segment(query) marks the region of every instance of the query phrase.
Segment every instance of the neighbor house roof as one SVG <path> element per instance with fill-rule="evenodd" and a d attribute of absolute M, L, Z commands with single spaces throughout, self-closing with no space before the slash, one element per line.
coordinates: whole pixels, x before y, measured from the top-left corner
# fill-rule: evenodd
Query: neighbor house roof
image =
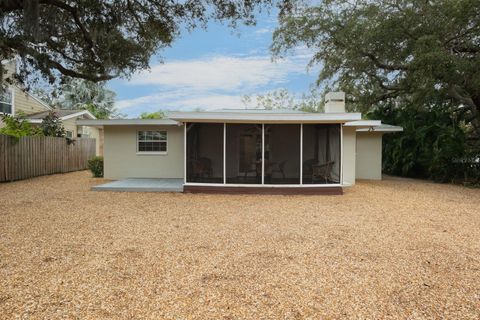
<path fill-rule="evenodd" d="M 57 109 L 51 110 L 56 113 L 61 120 L 66 120 L 84 115 L 91 119 L 96 119 L 96 117 L 87 110 L 71 110 Z M 44 112 L 39 112 L 27 115 L 25 118 L 28 121 L 32 123 L 38 123 L 42 121 L 51 111 L 42 111 Z"/>

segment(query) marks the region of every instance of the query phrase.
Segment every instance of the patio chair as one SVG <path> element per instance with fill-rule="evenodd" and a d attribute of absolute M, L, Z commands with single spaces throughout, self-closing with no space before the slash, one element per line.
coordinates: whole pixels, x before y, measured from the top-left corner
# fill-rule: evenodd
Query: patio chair
<path fill-rule="evenodd" d="M 255 173 L 255 177 L 258 177 L 258 172 L 259 174 L 258 167 L 258 163 L 254 160 L 252 160 L 245 164 L 244 180 L 245 179 L 246 179 L 249 173 L 253 172 Z"/>
<path fill-rule="evenodd" d="M 212 177 L 213 173 L 212 163 L 211 159 L 205 157 L 201 157 L 196 160 L 193 161 L 193 171 L 196 177 L 208 177 L 208 178 Z"/>
<path fill-rule="evenodd" d="M 313 166 L 318 163 L 317 162 L 315 159 L 310 159 L 303 162 L 303 175 L 304 177 L 308 177 L 312 175 L 313 171 Z"/>
<path fill-rule="evenodd" d="M 285 160 L 274 166 L 273 167 L 271 170 L 271 175 L 273 176 L 274 173 L 278 173 L 282 174 L 283 179 L 285 179 L 285 171 L 284 171 L 287 160 Z"/>
<path fill-rule="evenodd" d="M 327 184 L 330 180 L 331 176 L 331 169 L 334 163 L 333 161 L 330 161 L 325 163 L 317 165 L 313 165 L 312 168 L 312 182 L 314 183 L 317 181 L 323 181 Z"/>

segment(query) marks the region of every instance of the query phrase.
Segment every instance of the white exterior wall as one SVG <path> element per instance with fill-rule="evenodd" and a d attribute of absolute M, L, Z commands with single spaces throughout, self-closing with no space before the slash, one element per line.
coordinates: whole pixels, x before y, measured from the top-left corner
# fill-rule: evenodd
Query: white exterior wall
<path fill-rule="evenodd" d="M 184 178 L 184 126 L 105 126 L 104 131 L 104 175 L 106 179 L 141 178 Z M 167 154 L 163 155 L 157 155 L 137 154 L 137 130 L 163 130 L 167 131 Z"/>
<path fill-rule="evenodd" d="M 343 150 L 342 148 L 343 156 L 343 185 L 347 186 L 354 185 L 356 176 L 355 171 L 355 167 L 356 159 L 355 161 L 356 153 L 356 127 L 348 127 L 342 126 L 343 134 Z"/>
<path fill-rule="evenodd" d="M 357 132 L 357 143 L 356 166 L 356 179 L 381 180 L 382 178 L 382 133 L 374 132 Z"/>

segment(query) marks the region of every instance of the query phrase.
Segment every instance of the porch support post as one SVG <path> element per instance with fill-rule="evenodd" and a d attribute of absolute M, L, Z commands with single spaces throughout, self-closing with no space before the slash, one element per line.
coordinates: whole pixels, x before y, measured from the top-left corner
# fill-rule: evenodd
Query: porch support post
<path fill-rule="evenodd" d="M 261 184 L 264 185 L 265 169 L 265 149 L 264 151 L 265 143 L 265 126 L 262 122 L 262 169 Z"/>
<path fill-rule="evenodd" d="M 223 138 L 223 184 L 226 184 L 226 123 L 224 123 Z"/>
<path fill-rule="evenodd" d="M 344 140 L 343 135 L 343 129 L 344 127 L 342 123 L 339 124 L 340 128 L 340 179 L 340 183 L 343 187 L 343 177 L 344 167 L 343 169 L 344 163 L 344 161 L 343 152 L 344 154 L 343 147 Z"/>
<path fill-rule="evenodd" d="M 188 183 L 187 182 L 187 122 L 184 122 L 184 184 Z"/>
<path fill-rule="evenodd" d="M 300 126 L 300 185 L 303 185 L 303 123 L 301 123 Z"/>

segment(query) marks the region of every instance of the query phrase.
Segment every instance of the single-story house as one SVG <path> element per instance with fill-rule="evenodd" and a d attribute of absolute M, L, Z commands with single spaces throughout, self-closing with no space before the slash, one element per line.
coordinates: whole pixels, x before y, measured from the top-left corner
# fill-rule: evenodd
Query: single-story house
<path fill-rule="evenodd" d="M 382 137 L 385 133 L 402 131 L 402 127 L 388 126 L 376 120 L 362 120 L 361 113 L 345 112 L 345 94 L 341 92 L 327 93 L 324 113 L 311 113 L 288 110 L 258 110 L 254 109 L 232 110 L 222 110 L 210 112 L 171 112 L 168 119 L 124 119 L 102 120 L 79 120 L 78 124 L 98 127 L 104 129 L 104 178 L 115 180 L 129 178 L 182 178 L 185 192 L 226 192 L 271 193 L 341 193 L 343 187 L 354 185 L 356 179 L 381 179 L 382 161 Z"/>

